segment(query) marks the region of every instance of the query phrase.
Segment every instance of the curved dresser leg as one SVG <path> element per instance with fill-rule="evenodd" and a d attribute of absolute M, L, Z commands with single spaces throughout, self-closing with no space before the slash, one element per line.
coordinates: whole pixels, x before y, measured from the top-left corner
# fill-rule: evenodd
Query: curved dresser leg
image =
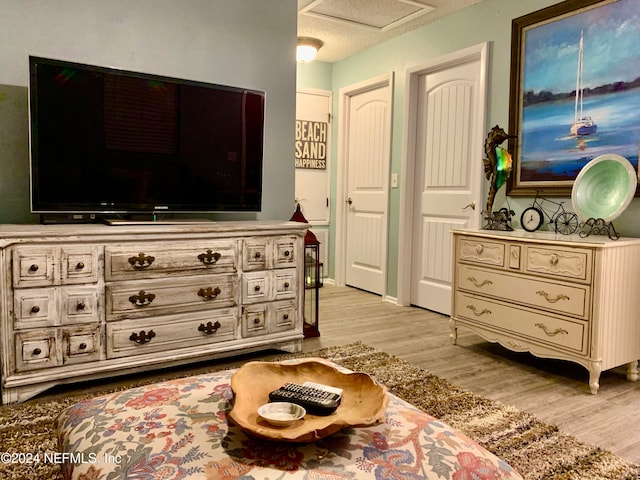
<path fill-rule="evenodd" d="M 590 364 L 589 373 L 589 385 L 591 393 L 595 395 L 598 391 L 599 387 L 599 379 L 601 372 L 601 367 L 600 363 L 594 362 Z"/>
<path fill-rule="evenodd" d="M 628 365 L 627 375 L 627 379 L 630 381 L 638 381 L 639 379 L 638 360 L 637 360 L 630 362 Z"/>
<path fill-rule="evenodd" d="M 450 337 L 452 344 L 455 345 L 457 344 L 457 330 L 456 323 L 454 319 L 450 318 L 449 323 L 450 331 L 451 329 Z"/>

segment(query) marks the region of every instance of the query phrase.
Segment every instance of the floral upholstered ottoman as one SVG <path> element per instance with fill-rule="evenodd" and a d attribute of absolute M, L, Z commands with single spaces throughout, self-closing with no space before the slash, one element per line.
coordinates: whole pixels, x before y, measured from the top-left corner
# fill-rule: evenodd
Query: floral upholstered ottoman
<path fill-rule="evenodd" d="M 522 479 L 520 475 L 504 462 L 464 435 L 395 396 L 390 396 L 385 422 L 370 427 L 345 429 L 312 443 L 284 443 L 254 438 L 229 422 L 227 416 L 232 398 L 230 380 L 234 369 L 164 382 L 85 400 L 65 410 L 58 419 L 59 447 L 69 461 L 62 466 L 65 479 L 117 480 L 122 479 L 212 479 L 221 480 L 310 479 L 327 480 L 350 479 L 410 480 L 425 479 Z"/>

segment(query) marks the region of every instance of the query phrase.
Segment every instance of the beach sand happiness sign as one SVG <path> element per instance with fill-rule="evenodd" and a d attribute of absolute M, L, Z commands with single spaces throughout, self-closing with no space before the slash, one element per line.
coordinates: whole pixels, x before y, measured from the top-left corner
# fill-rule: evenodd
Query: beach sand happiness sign
<path fill-rule="evenodd" d="M 315 121 L 303 120 L 296 120 L 295 151 L 295 167 L 305 169 L 326 169 L 327 149 L 328 123 Z"/>

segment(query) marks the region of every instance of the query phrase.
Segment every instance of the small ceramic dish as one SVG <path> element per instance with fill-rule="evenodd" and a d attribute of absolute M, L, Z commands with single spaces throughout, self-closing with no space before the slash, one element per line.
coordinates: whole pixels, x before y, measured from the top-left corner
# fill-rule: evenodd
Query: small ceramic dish
<path fill-rule="evenodd" d="M 266 421 L 272 425 L 277 426 L 288 426 L 301 419 L 307 414 L 304 408 L 296 404 L 288 402 L 273 402 L 271 403 L 264 404 L 258 408 L 258 414 Z"/>

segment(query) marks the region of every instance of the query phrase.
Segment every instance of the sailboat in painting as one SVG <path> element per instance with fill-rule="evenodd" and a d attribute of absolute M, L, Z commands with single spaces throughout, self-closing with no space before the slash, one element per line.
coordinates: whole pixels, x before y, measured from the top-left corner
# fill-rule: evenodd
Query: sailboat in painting
<path fill-rule="evenodd" d="M 597 129 L 597 125 L 593 121 L 591 117 L 583 115 L 583 87 L 582 83 L 583 63 L 583 49 L 584 39 L 583 32 L 582 30 L 580 39 L 576 87 L 575 104 L 574 121 L 570 130 L 572 135 L 589 135 L 595 133 Z"/>

